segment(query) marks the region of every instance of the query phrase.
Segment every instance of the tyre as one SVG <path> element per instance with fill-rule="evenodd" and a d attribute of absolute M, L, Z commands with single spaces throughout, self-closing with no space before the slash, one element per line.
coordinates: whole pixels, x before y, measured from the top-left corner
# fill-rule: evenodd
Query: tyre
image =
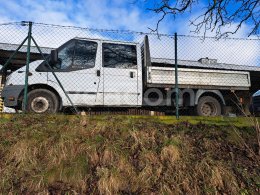
<path fill-rule="evenodd" d="M 28 94 L 28 98 L 27 111 L 30 112 L 42 114 L 45 113 L 57 113 L 59 109 L 59 102 L 57 96 L 52 92 L 48 90 L 44 89 L 37 89 L 30 91 Z"/>
<path fill-rule="evenodd" d="M 195 110 L 197 115 L 200 116 L 220 116 L 221 114 L 221 106 L 219 102 L 216 98 L 209 96 L 204 96 L 200 98 Z"/>

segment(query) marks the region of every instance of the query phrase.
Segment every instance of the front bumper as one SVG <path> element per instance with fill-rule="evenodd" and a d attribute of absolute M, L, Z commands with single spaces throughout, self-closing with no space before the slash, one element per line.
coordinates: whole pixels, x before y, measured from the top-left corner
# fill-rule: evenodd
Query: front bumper
<path fill-rule="evenodd" d="M 2 91 L 2 97 L 4 101 L 4 106 L 7 107 L 14 107 L 18 106 L 18 100 L 19 96 L 23 90 L 24 89 L 24 85 L 7 85 L 9 86 L 5 86 Z"/>

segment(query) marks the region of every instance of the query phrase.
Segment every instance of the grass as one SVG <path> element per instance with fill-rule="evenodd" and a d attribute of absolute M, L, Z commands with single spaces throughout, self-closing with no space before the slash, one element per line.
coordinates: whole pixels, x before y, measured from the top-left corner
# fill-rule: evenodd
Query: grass
<path fill-rule="evenodd" d="M 4 194 L 119 194 L 258 194 L 260 189 L 260 170 L 259 157 L 255 154 L 258 149 L 255 131 L 246 118 L 217 118 L 183 117 L 178 121 L 171 117 L 123 116 L 75 116 L 53 115 L 44 116 L 40 115 L 2 115 L 0 119 L 0 191 Z"/>

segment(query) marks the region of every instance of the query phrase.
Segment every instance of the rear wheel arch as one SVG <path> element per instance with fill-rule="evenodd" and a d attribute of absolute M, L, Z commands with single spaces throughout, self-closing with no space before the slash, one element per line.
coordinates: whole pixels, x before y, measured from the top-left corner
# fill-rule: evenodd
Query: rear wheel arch
<path fill-rule="evenodd" d="M 220 116 L 222 114 L 222 110 L 220 102 L 215 97 L 209 96 L 202 96 L 199 100 L 199 101 L 196 107 L 195 106 L 195 111 L 198 116 Z"/>
<path fill-rule="evenodd" d="M 198 90 L 196 93 L 195 100 L 195 105 L 197 105 L 199 101 L 200 98 L 204 96 L 210 96 L 216 98 L 222 106 L 226 105 L 226 103 L 222 94 L 219 90 L 200 90 L 202 89 Z"/>
<path fill-rule="evenodd" d="M 195 101 L 195 111 L 197 115 L 204 116 L 218 116 L 222 114 L 223 114 L 223 108 L 225 105 L 226 104 L 223 96 L 220 91 L 216 90 L 198 90 L 196 94 Z M 210 114 L 208 113 L 211 112 Z"/>

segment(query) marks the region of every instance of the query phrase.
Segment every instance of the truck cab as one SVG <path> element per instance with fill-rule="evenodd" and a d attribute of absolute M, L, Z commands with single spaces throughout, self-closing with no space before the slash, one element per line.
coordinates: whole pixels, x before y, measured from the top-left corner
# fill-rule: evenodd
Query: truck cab
<path fill-rule="evenodd" d="M 141 49 L 139 43 L 100 40 L 94 39 L 84 39 L 76 38 L 67 42 L 61 46 L 54 52 L 57 56 L 57 61 L 52 61 L 50 56 L 48 61 L 63 87 L 65 91 L 75 106 L 83 107 L 102 106 L 114 106 L 137 107 L 142 105 L 142 70 Z M 30 64 L 28 84 L 29 85 L 28 102 L 28 110 L 38 113 L 43 113 L 47 112 L 54 113 L 61 109 L 62 107 L 71 106 L 70 102 L 62 90 L 46 62 L 47 61 L 35 61 Z M 25 66 L 12 73 L 8 78 L 2 93 L 5 106 L 21 109 L 23 96 L 24 84 Z"/>

